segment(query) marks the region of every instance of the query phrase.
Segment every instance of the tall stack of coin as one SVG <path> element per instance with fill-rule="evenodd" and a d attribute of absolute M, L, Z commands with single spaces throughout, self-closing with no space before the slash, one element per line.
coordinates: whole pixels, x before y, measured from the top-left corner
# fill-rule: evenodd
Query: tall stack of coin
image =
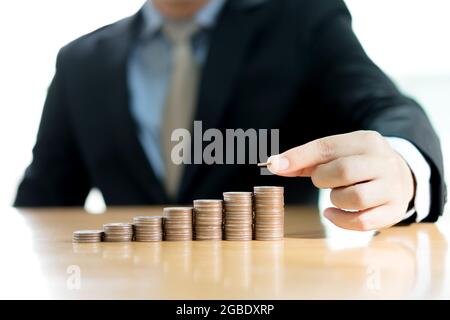
<path fill-rule="evenodd" d="M 222 204 L 222 200 L 193 200 L 194 210 L 194 238 L 197 240 L 222 240 L 223 215 Z"/>
<path fill-rule="evenodd" d="M 79 230 L 73 232 L 73 242 L 76 243 L 91 243 L 102 242 L 103 232 L 102 230 Z"/>
<path fill-rule="evenodd" d="M 253 211 L 252 204 L 252 192 L 223 192 L 224 199 L 225 219 L 224 229 L 225 233 L 225 240 L 235 240 L 237 241 L 252 240 Z"/>
<path fill-rule="evenodd" d="M 162 241 L 163 236 L 162 227 L 162 216 L 139 216 L 133 218 L 133 222 L 135 234 L 135 241 L 142 242 L 149 242 Z"/>
<path fill-rule="evenodd" d="M 254 198 L 255 220 L 255 240 L 281 240 L 284 236 L 284 188 L 276 186 L 258 186 L 254 188 Z"/>
<path fill-rule="evenodd" d="M 133 237 L 133 229 L 132 224 L 128 223 L 109 223 L 103 225 L 103 228 L 105 236 L 105 241 L 110 242 L 127 242 L 132 241 Z"/>
<path fill-rule="evenodd" d="M 169 207 L 164 209 L 164 236 L 165 240 L 170 241 L 188 241 L 192 240 L 193 236 L 193 218 L 193 211 L 192 207 Z"/>

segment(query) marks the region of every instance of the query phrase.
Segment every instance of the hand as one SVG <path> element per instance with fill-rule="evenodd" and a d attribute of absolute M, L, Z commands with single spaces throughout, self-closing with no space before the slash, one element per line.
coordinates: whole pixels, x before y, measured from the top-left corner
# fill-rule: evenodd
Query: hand
<path fill-rule="evenodd" d="M 390 146 L 385 138 L 375 131 L 358 131 L 349 133 L 322 138 L 291 149 L 279 155 L 273 156 L 268 159 L 268 169 L 273 173 L 281 176 L 294 177 L 310 177 L 314 185 L 319 188 L 331 188 L 331 202 L 338 208 L 328 208 L 324 211 L 324 215 L 337 226 L 347 229 L 363 231 L 381 229 L 395 224 L 403 220 L 409 204 L 415 193 L 415 184 L 412 172 L 403 158 L 394 150 Z"/>

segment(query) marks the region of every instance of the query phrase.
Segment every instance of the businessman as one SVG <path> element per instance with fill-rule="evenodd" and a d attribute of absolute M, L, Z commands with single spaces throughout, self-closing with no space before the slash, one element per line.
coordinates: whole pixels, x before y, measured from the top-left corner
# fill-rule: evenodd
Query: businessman
<path fill-rule="evenodd" d="M 188 202 L 199 197 L 218 197 L 226 190 L 250 190 L 252 185 L 273 184 L 286 186 L 286 203 L 317 203 L 317 188 L 329 188 L 334 206 L 325 211 L 325 216 L 340 227 L 356 230 L 370 230 L 384 228 L 401 222 L 435 221 L 442 213 L 446 198 L 442 157 L 438 138 L 424 112 L 415 101 L 402 95 L 391 81 L 367 56 L 352 31 L 350 14 L 341 0 L 153 0 L 147 1 L 135 15 L 85 35 L 62 48 L 58 55 L 55 75 L 48 92 L 31 164 L 26 171 L 15 201 L 15 206 L 78 206 L 83 204 L 90 189 L 95 186 L 101 190 L 107 205 L 134 205 Z M 175 128 L 191 128 L 193 120 L 202 121 L 203 129 L 279 128 L 281 154 L 271 156 L 269 168 L 275 175 L 262 175 L 254 165 L 195 164 L 177 165 L 170 158 L 171 134 Z"/>

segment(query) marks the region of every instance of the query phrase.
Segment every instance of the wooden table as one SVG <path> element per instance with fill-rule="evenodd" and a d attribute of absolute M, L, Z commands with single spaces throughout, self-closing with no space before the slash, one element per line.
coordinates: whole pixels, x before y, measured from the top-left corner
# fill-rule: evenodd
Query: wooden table
<path fill-rule="evenodd" d="M 193 241 L 187 242 L 72 244 L 71 239 L 73 230 L 99 228 L 106 222 L 129 221 L 136 215 L 161 213 L 161 207 L 135 208 L 112 208 L 103 214 L 90 214 L 80 209 L 36 209 L 18 210 L 7 208 L 3 210 L 0 237 L 0 298 L 46 298 L 69 299 L 91 298 L 150 299 L 268 299 L 341 298 L 450 298 L 449 261 L 447 242 L 450 238 L 449 218 L 445 217 L 436 224 L 417 224 L 406 227 L 396 227 L 377 233 L 348 232 L 323 222 L 315 208 L 287 207 L 286 212 L 286 237 L 284 241 L 268 242 Z"/>

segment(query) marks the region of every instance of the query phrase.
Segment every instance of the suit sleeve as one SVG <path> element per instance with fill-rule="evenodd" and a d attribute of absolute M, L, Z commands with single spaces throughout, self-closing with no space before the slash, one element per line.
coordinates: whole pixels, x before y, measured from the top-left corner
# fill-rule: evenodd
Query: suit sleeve
<path fill-rule="evenodd" d="M 310 63 L 313 82 L 318 97 L 327 108 L 329 117 L 334 120 L 339 131 L 350 131 L 362 129 L 379 131 L 383 136 L 402 138 L 412 143 L 422 154 L 430 166 L 431 170 L 431 203 L 430 214 L 422 221 L 435 221 L 442 214 L 444 205 L 446 201 L 446 187 L 444 182 L 443 161 L 439 140 L 430 122 L 422 108 L 413 100 L 402 95 L 393 83 L 367 56 L 352 29 L 351 22 L 351 17 L 345 5 L 340 1 L 336 1 L 336 7 L 323 15 L 312 28 L 310 43 Z"/>
<path fill-rule="evenodd" d="M 65 206 L 82 206 L 90 189 L 90 183 L 79 153 L 71 124 L 67 100 L 65 96 L 64 79 L 64 69 L 62 61 L 62 52 L 60 52 L 57 59 L 55 75 L 49 88 L 42 115 L 36 142 L 33 151 L 33 161 L 26 170 L 18 189 L 14 205 L 20 207 Z"/>

